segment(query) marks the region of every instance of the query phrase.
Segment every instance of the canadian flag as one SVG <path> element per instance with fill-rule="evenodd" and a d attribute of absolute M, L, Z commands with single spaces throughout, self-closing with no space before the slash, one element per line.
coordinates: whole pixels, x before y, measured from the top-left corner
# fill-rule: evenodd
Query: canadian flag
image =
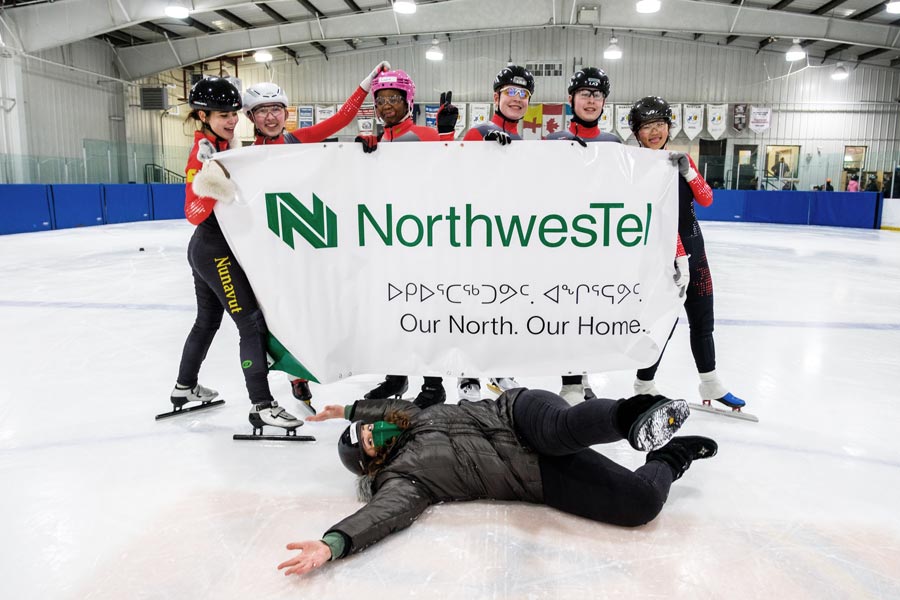
<path fill-rule="evenodd" d="M 563 117 L 564 111 L 564 105 L 560 104 L 543 104 L 542 119 L 542 139 L 546 139 L 548 135 L 564 129 L 564 121 Z"/>

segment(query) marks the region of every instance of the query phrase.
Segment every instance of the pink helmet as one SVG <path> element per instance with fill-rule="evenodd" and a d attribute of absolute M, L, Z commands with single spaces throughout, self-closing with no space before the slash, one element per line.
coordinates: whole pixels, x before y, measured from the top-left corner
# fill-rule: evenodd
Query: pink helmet
<path fill-rule="evenodd" d="M 415 95 L 415 84 L 406 72 L 399 70 L 392 70 L 390 71 L 384 71 L 378 74 L 373 81 L 371 88 L 373 95 L 383 89 L 395 89 L 403 92 L 410 110 L 411 111 Z"/>

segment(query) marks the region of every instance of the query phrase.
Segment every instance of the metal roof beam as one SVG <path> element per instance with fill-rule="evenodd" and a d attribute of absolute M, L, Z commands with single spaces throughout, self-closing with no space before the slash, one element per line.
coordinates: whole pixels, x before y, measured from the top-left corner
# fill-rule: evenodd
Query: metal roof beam
<path fill-rule="evenodd" d="M 242 19 L 233 13 L 227 10 L 222 9 L 214 11 L 214 12 L 234 24 L 242 28 L 247 29 L 252 29 L 254 26 L 248 22 Z"/>
<path fill-rule="evenodd" d="M 824 5 L 810 12 L 810 14 L 817 15 L 821 15 L 825 14 L 829 12 L 835 8 L 846 2 L 848 0 L 832 0 Z"/>
<path fill-rule="evenodd" d="M 258 3 L 254 6 L 256 6 L 264 12 L 272 19 L 277 23 L 287 23 L 290 21 L 265 3 Z"/>

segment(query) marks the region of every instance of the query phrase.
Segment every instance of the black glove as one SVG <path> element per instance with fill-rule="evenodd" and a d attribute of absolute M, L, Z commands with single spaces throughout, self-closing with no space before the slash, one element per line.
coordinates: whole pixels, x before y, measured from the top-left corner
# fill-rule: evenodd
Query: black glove
<path fill-rule="evenodd" d="M 580 144 L 583 148 L 587 148 L 587 144 L 585 140 L 578 136 L 577 135 L 573 135 L 572 140 Z"/>
<path fill-rule="evenodd" d="M 509 134 L 504 131 L 498 130 L 492 130 L 485 135 L 484 138 L 485 141 L 495 141 L 501 145 L 504 146 L 512 142 L 512 139 Z"/>
<path fill-rule="evenodd" d="M 441 93 L 440 100 L 440 107 L 436 115 L 438 133 L 443 134 L 453 132 L 457 122 L 459 113 L 458 108 L 451 103 L 452 95 L 452 91 Z"/>
<path fill-rule="evenodd" d="M 378 137 L 374 135 L 358 135 L 354 141 L 362 144 L 363 149 L 364 153 L 370 153 L 374 152 L 377 148 L 378 141 Z"/>

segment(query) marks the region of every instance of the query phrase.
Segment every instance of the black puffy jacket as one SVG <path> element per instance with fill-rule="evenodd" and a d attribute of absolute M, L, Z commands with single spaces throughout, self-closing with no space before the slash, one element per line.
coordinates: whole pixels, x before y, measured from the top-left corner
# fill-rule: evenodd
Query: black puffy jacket
<path fill-rule="evenodd" d="M 381 420 L 390 412 L 398 410 L 409 416 L 412 426 L 401 434 L 392 448 L 384 468 L 378 472 L 372 483 L 373 497 L 364 507 L 332 527 L 329 532 L 341 532 L 346 542 L 343 556 L 358 552 L 392 533 L 407 527 L 431 504 L 447 501 L 461 501 L 481 499 L 509 500 L 543 503 L 543 495 L 537 454 L 521 445 L 514 431 L 512 409 L 516 398 L 524 387 L 503 394 L 498 399 L 475 402 L 460 401 L 458 405 L 437 405 L 421 410 L 410 402 L 399 400 L 361 400 L 354 405 L 351 418 L 369 423 Z"/>

